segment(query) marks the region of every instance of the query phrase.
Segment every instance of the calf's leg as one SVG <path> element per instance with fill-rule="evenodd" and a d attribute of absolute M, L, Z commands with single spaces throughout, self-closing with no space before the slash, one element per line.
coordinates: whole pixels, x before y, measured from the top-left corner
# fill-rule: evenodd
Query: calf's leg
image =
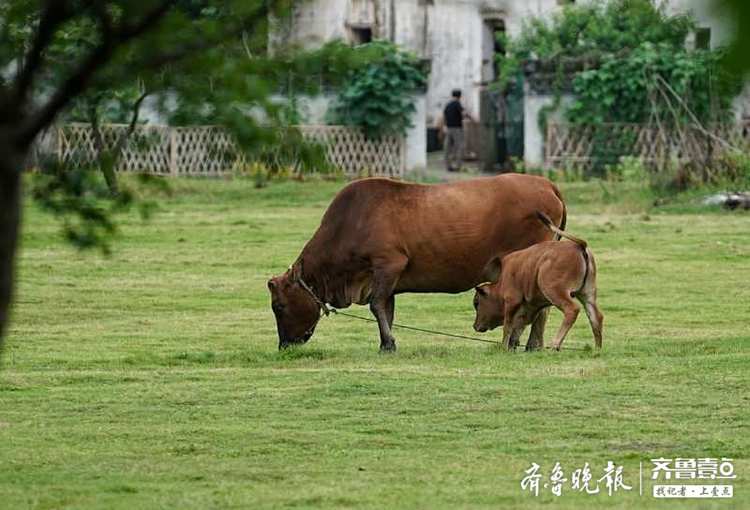
<path fill-rule="evenodd" d="M 567 290 L 562 292 L 557 292 L 553 295 L 548 297 L 553 304 L 563 312 L 564 318 L 559 330 L 553 341 L 552 347 L 556 350 L 560 350 L 561 345 L 567 334 L 575 322 L 580 311 L 580 307 L 572 298 Z"/>
<path fill-rule="evenodd" d="M 503 336 L 502 345 L 505 350 L 510 352 L 511 348 L 515 348 L 514 344 L 518 342 L 518 337 L 522 331 L 516 331 L 521 328 L 518 323 L 517 316 L 520 310 L 520 302 L 507 298 L 505 300 L 505 312 L 503 324 Z"/>
<path fill-rule="evenodd" d="M 595 346 L 600 350 L 602 346 L 602 333 L 603 315 L 594 300 L 591 301 L 587 300 L 584 303 L 584 309 L 587 316 L 594 336 Z"/>
<path fill-rule="evenodd" d="M 511 334 L 509 344 L 510 342 L 510 347 L 514 352 L 520 344 L 520 338 L 522 335 L 525 328 L 523 325 L 519 325 L 516 323 Z"/>
<path fill-rule="evenodd" d="M 544 341 L 543 337 L 549 312 L 549 308 L 544 308 L 539 311 L 533 321 L 526 347 L 526 351 L 539 350 L 544 349 Z"/>

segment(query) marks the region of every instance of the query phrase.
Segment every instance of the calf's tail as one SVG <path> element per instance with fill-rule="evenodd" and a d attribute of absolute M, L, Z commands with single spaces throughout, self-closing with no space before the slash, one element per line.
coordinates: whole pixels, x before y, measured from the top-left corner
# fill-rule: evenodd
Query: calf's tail
<path fill-rule="evenodd" d="M 555 226 L 551 219 L 547 215 L 540 211 L 537 211 L 536 214 L 539 220 L 553 232 L 559 236 L 566 238 L 574 242 L 580 246 L 584 251 L 587 247 L 587 243 L 583 240 L 574 236 Z M 563 223 L 563 227 L 564 229 L 565 218 L 564 216 Z"/>

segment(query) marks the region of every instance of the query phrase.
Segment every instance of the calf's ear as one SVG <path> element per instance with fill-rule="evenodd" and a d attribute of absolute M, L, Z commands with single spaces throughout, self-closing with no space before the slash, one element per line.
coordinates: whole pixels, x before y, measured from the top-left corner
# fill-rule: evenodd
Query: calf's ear
<path fill-rule="evenodd" d="M 275 279 L 271 279 L 267 282 L 268 288 L 270 291 L 274 291 L 276 289 L 277 285 L 277 283 L 273 280 Z"/>

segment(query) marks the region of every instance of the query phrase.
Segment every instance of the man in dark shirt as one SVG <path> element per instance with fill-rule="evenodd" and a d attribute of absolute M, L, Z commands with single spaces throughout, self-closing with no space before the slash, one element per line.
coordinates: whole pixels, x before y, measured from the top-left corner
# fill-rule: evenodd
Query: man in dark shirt
<path fill-rule="evenodd" d="M 446 106 L 443 113 L 443 120 L 445 131 L 445 162 L 447 171 L 451 172 L 460 170 L 463 159 L 464 142 L 463 121 L 464 117 L 469 117 L 461 103 L 461 98 L 462 94 L 461 90 L 455 89 L 452 93 L 453 98 Z"/>

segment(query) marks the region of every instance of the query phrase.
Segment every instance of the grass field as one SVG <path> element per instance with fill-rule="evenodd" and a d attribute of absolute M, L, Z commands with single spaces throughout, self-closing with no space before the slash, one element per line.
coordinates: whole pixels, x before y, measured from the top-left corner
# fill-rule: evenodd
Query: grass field
<path fill-rule="evenodd" d="M 598 259 L 600 304 L 605 315 L 604 350 L 505 354 L 489 346 L 397 330 L 398 353 L 380 356 L 375 326 L 342 317 L 323 320 L 309 345 L 279 354 L 265 281 L 292 263 L 341 183 L 278 183 L 256 191 L 248 181 L 231 181 L 175 181 L 173 196 L 162 200 L 158 213 L 146 224 L 134 213 L 122 219 L 121 235 L 110 258 L 76 252 L 61 239 L 57 222 L 31 205 L 26 209 L 16 308 L 0 371 L 0 508 L 599 508 L 750 508 L 750 214 L 699 211 L 689 200 L 643 213 L 647 199 L 624 200 L 629 190 L 602 187 L 595 183 L 562 185 L 571 211 L 568 229 L 588 240 Z M 662 501 L 651 498 L 649 479 L 638 495 L 639 462 L 650 475 L 652 457 L 732 457 L 737 475 L 733 500 Z M 624 467 L 625 482 L 634 489 L 610 496 L 573 493 L 568 480 L 559 499 L 544 488 L 536 498 L 520 489 L 524 471 L 535 461 L 546 477 L 559 461 L 567 478 L 587 461 L 598 479 L 609 460 Z M 472 294 L 397 297 L 396 322 L 472 335 Z M 593 343 L 583 314 L 566 342 L 574 348 Z M 550 339 L 559 322 L 560 312 L 552 313 L 546 337 Z"/>

